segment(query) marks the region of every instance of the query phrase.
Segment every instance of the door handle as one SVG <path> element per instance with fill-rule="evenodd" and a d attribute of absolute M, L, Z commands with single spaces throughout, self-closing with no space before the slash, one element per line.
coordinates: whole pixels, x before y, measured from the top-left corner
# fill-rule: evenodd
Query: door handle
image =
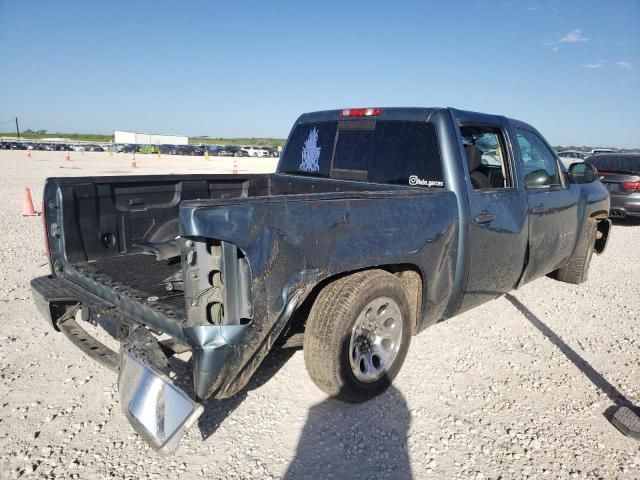
<path fill-rule="evenodd" d="M 477 215 L 473 220 L 473 222 L 477 224 L 484 224 L 489 223 L 495 220 L 496 216 L 490 212 L 485 211 Z"/>
<path fill-rule="evenodd" d="M 543 205 L 539 205 L 541 206 L 535 207 L 532 210 L 533 215 L 534 214 L 541 214 L 546 213 L 548 212 L 548 208 Z"/>

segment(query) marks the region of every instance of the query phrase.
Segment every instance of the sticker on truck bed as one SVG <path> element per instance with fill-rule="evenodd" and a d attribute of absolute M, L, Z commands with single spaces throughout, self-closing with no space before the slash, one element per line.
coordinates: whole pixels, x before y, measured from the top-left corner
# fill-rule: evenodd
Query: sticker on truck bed
<path fill-rule="evenodd" d="M 302 151 L 302 159 L 299 168 L 301 171 L 308 172 L 319 172 L 320 168 L 319 163 L 319 159 L 322 148 L 317 145 L 318 139 L 318 132 L 316 128 L 313 128 L 310 132 L 308 137 L 304 144 Z"/>

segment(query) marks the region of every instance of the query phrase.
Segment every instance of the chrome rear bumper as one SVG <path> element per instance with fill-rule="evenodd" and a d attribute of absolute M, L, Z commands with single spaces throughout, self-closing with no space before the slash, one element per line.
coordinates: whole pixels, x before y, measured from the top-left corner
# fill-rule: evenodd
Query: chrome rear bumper
<path fill-rule="evenodd" d="M 162 455 L 168 455 L 174 452 L 186 430 L 196 421 L 203 411 L 203 407 L 173 383 L 166 373 L 169 367 L 167 355 L 154 336 L 145 328 L 117 314 L 113 305 L 97 298 L 66 280 L 58 277 L 40 277 L 32 281 L 34 300 L 49 324 L 66 335 L 70 341 L 88 356 L 118 374 L 118 385 L 121 407 L 134 430 L 154 449 Z M 119 353 L 108 347 L 88 333 L 82 326 L 83 321 L 76 320 L 76 314 L 81 304 L 92 311 L 91 318 L 120 343 Z"/>
<path fill-rule="evenodd" d="M 146 364 L 129 352 L 123 351 L 121 355 L 121 364 L 118 380 L 118 386 L 121 406 L 127 418 L 136 432 L 142 436 L 149 445 L 163 455 L 173 454 L 185 432 L 197 419 L 203 411 L 202 405 L 193 401 L 167 377 Z"/>

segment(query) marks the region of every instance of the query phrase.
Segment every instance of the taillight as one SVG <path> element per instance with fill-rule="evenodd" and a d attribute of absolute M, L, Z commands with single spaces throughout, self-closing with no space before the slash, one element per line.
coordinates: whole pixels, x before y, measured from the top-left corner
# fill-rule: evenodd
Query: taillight
<path fill-rule="evenodd" d="M 341 110 L 340 115 L 344 117 L 356 117 L 377 116 L 382 112 L 381 108 L 357 108 L 355 109 L 345 109 Z"/>
<path fill-rule="evenodd" d="M 45 249 L 46 254 L 49 259 L 51 258 L 51 254 L 49 241 L 48 236 L 48 230 L 46 218 L 46 208 L 45 210 L 46 205 L 44 201 L 42 203 L 42 208 L 41 210 L 42 214 L 41 216 L 44 229 L 44 233 Z"/>
<path fill-rule="evenodd" d="M 623 187 L 625 190 L 636 191 L 640 191 L 640 181 L 636 181 L 638 182 L 623 182 Z"/>

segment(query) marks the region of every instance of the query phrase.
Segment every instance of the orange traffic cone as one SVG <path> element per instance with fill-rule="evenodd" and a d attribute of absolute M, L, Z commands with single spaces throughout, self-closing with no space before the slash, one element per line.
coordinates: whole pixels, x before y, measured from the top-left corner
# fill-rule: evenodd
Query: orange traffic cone
<path fill-rule="evenodd" d="M 29 188 L 25 187 L 24 195 L 23 200 L 23 211 L 22 216 L 36 216 L 39 214 L 35 210 L 33 204 L 31 193 Z"/>
<path fill-rule="evenodd" d="M 137 168 L 136 157 L 135 158 L 135 153 L 134 153 L 131 164 L 131 168 Z"/>
<path fill-rule="evenodd" d="M 233 168 L 232 170 L 232 174 L 238 174 L 238 168 L 236 159 L 234 158 Z"/>
<path fill-rule="evenodd" d="M 67 150 L 65 156 L 65 161 L 71 161 L 70 153 L 69 150 Z"/>

